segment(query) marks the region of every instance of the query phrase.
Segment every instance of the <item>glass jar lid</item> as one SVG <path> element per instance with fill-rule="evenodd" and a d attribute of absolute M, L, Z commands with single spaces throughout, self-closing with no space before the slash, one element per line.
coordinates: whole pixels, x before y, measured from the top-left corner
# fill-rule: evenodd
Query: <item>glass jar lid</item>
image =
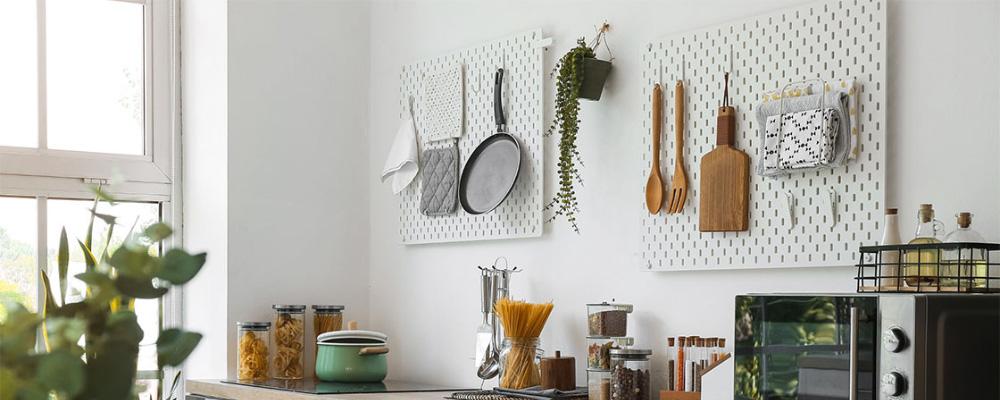
<path fill-rule="evenodd" d="M 312 305 L 313 310 L 318 313 L 337 313 L 342 312 L 346 307 L 342 305 Z"/>
<path fill-rule="evenodd" d="M 238 328 L 245 330 L 265 330 L 271 328 L 271 322 L 237 322 Z"/>
<path fill-rule="evenodd" d="M 277 305 L 273 305 L 273 309 L 278 312 L 287 313 L 305 313 L 306 305 L 281 305 L 275 304 Z"/>
<path fill-rule="evenodd" d="M 642 349 L 623 348 L 619 349 L 611 349 L 609 353 L 612 358 L 639 359 L 646 359 L 652 354 L 652 350 L 648 349 Z"/>

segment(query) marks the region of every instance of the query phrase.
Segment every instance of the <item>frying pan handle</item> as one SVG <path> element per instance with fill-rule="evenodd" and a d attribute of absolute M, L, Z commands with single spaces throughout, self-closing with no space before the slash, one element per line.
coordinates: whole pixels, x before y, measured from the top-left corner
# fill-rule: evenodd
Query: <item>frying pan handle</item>
<path fill-rule="evenodd" d="M 495 120 L 498 132 L 506 132 L 506 122 L 502 102 L 502 85 L 504 72 L 504 68 L 498 68 L 495 75 L 494 98 L 494 106 Z"/>

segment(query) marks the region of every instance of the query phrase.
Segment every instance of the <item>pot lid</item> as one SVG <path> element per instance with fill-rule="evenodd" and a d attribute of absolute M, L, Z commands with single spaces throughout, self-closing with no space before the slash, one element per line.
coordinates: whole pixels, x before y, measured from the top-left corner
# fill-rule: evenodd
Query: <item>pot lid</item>
<path fill-rule="evenodd" d="M 334 331 L 321 334 L 317 337 L 317 344 L 385 344 L 387 341 L 387 336 L 379 332 L 359 330 L 348 330 L 344 331 Z"/>

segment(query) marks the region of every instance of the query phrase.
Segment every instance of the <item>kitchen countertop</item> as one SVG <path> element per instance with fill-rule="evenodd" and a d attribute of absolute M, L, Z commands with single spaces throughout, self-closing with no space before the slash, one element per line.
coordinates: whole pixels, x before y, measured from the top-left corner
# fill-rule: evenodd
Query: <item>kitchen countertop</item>
<path fill-rule="evenodd" d="M 217 380 L 186 380 L 186 392 L 193 395 L 230 400 L 251 400 L 256 399 L 279 400 L 408 400 L 440 400 L 454 392 L 452 391 L 428 392 L 407 392 L 352 394 L 326 394 L 322 395 L 279 390 L 227 383 Z"/>

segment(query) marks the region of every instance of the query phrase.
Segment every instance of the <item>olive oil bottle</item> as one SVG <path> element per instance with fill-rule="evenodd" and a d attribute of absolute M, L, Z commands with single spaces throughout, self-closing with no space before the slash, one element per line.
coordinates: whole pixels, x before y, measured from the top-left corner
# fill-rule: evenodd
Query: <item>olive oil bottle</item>
<path fill-rule="evenodd" d="M 905 253 L 904 275 L 907 285 L 913 287 L 926 287 L 938 285 L 940 251 L 936 249 L 925 249 L 921 250 L 910 250 Z M 932 204 L 921 204 L 918 213 L 918 223 L 914 238 L 907 244 L 929 244 L 942 242 L 940 238 L 943 224 L 934 218 L 934 212 Z"/>
<path fill-rule="evenodd" d="M 945 251 L 942 257 L 942 275 L 948 275 L 961 278 L 957 279 L 947 279 L 942 285 L 962 287 L 962 289 L 975 288 L 985 288 L 987 284 L 988 270 L 985 251 L 981 249 L 966 248 Z M 956 215 L 958 228 L 946 236 L 945 242 L 952 243 L 958 242 L 971 243 L 982 243 L 986 240 L 977 232 L 970 228 L 972 221 L 972 214 L 968 212 L 962 212 Z"/>

